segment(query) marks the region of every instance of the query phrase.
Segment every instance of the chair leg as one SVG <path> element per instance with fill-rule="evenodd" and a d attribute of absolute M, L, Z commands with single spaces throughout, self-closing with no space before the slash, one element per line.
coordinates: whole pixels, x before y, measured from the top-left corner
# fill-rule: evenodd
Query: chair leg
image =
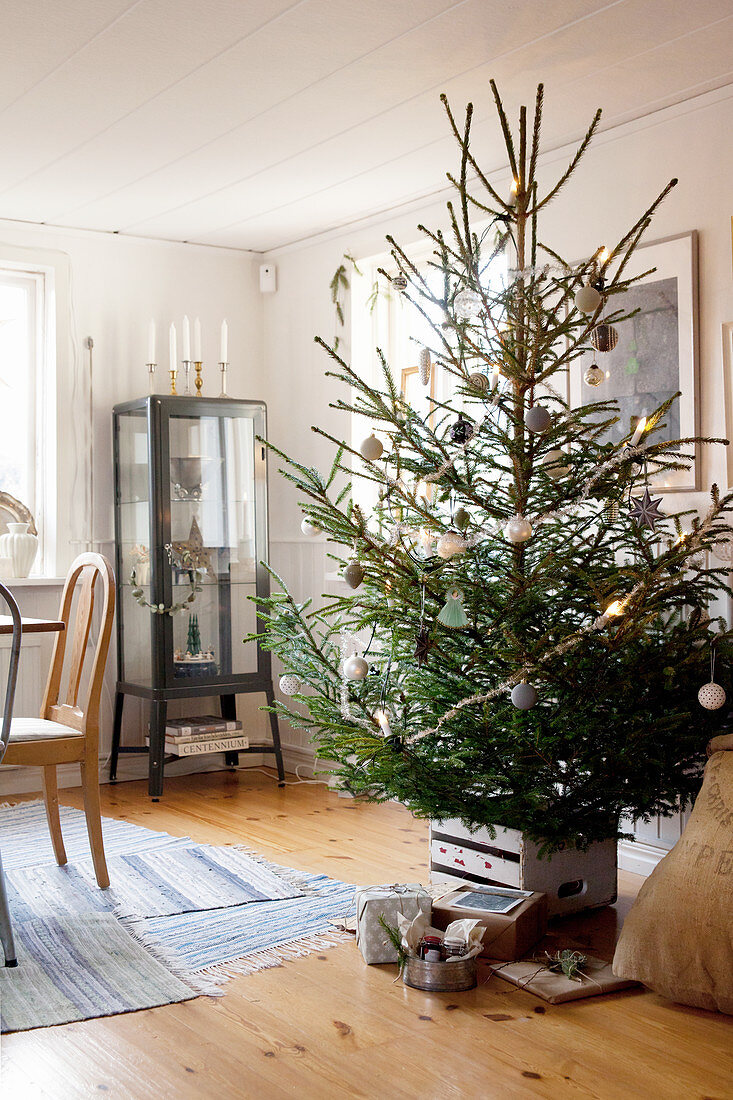
<path fill-rule="evenodd" d="M 17 961 L 6 891 L 5 886 L 4 873 L 0 859 L 0 941 L 2 945 L 6 967 L 17 967 Z"/>
<path fill-rule="evenodd" d="M 54 853 L 58 866 L 67 864 L 67 858 L 61 830 L 59 810 L 56 764 L 42 767 L 43 777 L 43 792 L 46 814 Z"/>
<path fill-rule="evenodd" d="M 101 807 L 99 789 L 98 767 L 96 759 L 81 763 L 81 774 L 86 821 L 91 851 L 97 882 L 100 888 L 104 889 L 109 886 L 109 879 L 104 852 L 101 819 Z"/>

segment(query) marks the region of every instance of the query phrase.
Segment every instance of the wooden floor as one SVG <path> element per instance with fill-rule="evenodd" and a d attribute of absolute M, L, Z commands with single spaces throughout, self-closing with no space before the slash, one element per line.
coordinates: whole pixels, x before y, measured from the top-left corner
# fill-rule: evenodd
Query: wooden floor
<path fill-rule="evenodd" d="M 67 1100 L 97 1096 L 133 1100 L 371 1097 L 393 1100 L 538 1097 L 676 1100 L 733 1098 L 733 1019 L 669 1004 L 652 993 L 635 991 L 553 1007 L 493 976 L 470 993 L 430 995 L 394 983 L 396 967 L 366 967 L 351 942 L 284 966 L 231 981 L 225 996 L 3 1037 L 1 1096 L 18 1100 L 40 1097 Z M 369 806 L 342 799 L 322 786 L 291 786 L 281 791 L 264 773 L 211 773 L 170 780 L 161 803 L 150 803 L 143 783 L 103 787 L 103 811 L 108 815 L 210 843 L 246 843 L 278 862 L 359 883 L 426 880 L 426 826 L 397 805 Z M 608 948 L 641 880 L 622 873 L 619 905 L 566 923 L 569 930 L 600 953 Z M 80 790 L 62 791 L 62 801 L 80 806 Z"/>

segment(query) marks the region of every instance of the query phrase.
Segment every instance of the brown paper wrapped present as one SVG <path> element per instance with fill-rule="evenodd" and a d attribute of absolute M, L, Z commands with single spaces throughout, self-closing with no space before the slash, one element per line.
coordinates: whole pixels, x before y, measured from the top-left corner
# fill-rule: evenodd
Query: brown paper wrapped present
<path fill-rule="evenodd" d="M 568 978 L 562 973 L 552 972 L 547 965 L 547 960 L 539 956 L 535 959 L 528 959 L 503 965 L 492 965 L 491 969 L 498 976 L 552 1004 L 591 997 L 621 990 L 634 986 L 636 982 L 615 977 L 610 963 L 591 956 L 586 956 L 578 980 Z"/>
<path fill-rule="evenodd" d="M 494 894 L 513 893 L 519 896 L 519 904 L 506 913 L 491 912 L 482 907 L 466 906 L 465 900 L 471 900 L 474 894 L 479 901 L 481 894 L 490 895 L 490 889 L 466 884 L 448 892 L 433 902 L 432 922 L 438 929 L 445 929 L 451 922 L 465 918 L 478 919 L 485 927 L 482 955 L 491 959 L 516 960 L 529 952 L 545 934 L 547 925 L 547 899 L 544 893 L 530 893 L 518 891 L 495 891 Z"/>

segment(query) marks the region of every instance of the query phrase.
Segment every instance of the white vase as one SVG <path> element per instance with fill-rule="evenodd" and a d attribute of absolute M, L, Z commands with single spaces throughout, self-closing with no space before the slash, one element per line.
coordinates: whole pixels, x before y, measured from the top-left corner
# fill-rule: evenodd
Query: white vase
<path fill-rule="evenodd" d="M 38 547 L 38 537 L 28 532 L 28 523 L 8 523 L 8 532 L 0 537 L 0 557 L 12 559 L 12 575 L 16 578 L 24 578 L 28 576 L 35 560 Z"/>

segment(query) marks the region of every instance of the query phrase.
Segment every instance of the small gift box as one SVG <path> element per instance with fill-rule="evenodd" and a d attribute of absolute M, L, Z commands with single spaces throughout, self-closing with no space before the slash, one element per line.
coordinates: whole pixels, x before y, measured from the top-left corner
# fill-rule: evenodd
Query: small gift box
<path fill-rule="evenodd" d="M 430 918 L 432 898 L 426 889 L 418 884 L 395 884 L 368 887 L 357 890 L 355 896 L 356 918 L 356 942 L 367 965 L 398 962 L 397 952 L 380 921 L 381 916 L 388 925 L 396 927 L 400 916 L 411 920 L 421 913 Z"/>
<path fill-rule="evenodd" d="M 532 949 L 545 934 L 547 925 L 547 898 L 541 893 L 499 888 L 464 885 L 433 901 L 432 922 L 437 928 L 445 928 L 452 922 L 462 918 L 478 919 L 486 930 L 483 941 L 483 955 L 491 959 L 516 960 Z"/>

